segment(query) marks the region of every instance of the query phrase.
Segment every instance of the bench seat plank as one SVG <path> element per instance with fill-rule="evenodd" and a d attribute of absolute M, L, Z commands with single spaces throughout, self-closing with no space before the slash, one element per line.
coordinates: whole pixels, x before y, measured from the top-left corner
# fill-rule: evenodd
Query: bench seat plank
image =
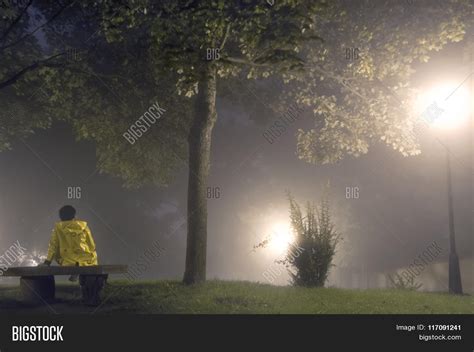
<path fill-rule="evenodd" d="M 98 265 L 96 266 L 45 266 L 23 267 L 11 267 L 3 272 L 3 276 L 16 277 L 43 276 L 58 275 L 95 275 L 112 274 L 127 273 L 127 265 Z"/>

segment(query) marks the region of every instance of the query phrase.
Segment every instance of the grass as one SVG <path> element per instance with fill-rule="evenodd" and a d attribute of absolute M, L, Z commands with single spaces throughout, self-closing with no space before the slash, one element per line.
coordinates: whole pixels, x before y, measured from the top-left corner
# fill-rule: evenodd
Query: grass
<path fill-rule="evenodd" d="M 193 286 L 185 286 L 176 281 L 141 281 L 134 283 L 123 281 L 110 281 L 103 293 L 104 303 L 98 308 L 86 307 L 81 303 L 79 287 L 71 284 L 57 284 L 57 302 L 49 305 L 29 306 L 21 303 L 18 286 L 5 286 L 0 288 L 0 308 L 3 312 L 28 313 L 77 313 L 118 314 L 122 313 L 167 314 L 183 313 L 198 314 L 338 314 L 342 313 L 355 314 L 378 314 L 382 313 L 405 314 L 474 314 L 474 296 L 454 296 L 443 293 L 429 293 L 386 289 L 352 290 L 333 288 L 316 288 L 282 287 L 246 282 L 218 281 L 216 280 Z"/>

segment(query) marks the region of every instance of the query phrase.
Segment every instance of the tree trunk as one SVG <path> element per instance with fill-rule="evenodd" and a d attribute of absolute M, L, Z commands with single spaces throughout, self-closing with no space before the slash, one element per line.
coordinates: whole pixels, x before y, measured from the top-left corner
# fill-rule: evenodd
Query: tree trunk
<path fill-rule="evenodd" d="M 207 221 L 207 199 L 206 195 L 210 161 L 211 140 L 212 130 L 217 117 L 216 108 L 216 76 L 215 69 L 208 67 L 199 83 L 195 109 L 195 115 L 188 138 L 189 152 L 188 196 L 187 223 L 188 227 L 185 271 L 183 280 L 185 284 L 192 284 L 205 281 L 206 277 Z"/>

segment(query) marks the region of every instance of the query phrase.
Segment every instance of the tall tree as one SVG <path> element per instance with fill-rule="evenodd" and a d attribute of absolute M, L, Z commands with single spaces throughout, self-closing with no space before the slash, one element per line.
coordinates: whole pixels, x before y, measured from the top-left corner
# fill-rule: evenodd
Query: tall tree
<path fill-rule="evenodd" d="M 188 230 L 184 282 L 189 284 L 204 281 L 206 277 L 207 221 L 207 204 L 206 193 L 210 162 L 211 138 L 213 128 L 217 118 L 216 101 L 218 79 L 239 75 L 244 64 L 266 66 L 269 73 L 302 68 L 303 62 L 296 54 L 305 41 L 316 38 L 311 29 L 314 14 L 321 8 L 316 1 L 279 1 L 273 7 L 264 2 L 238 1 L 165 1 L 158 3 L 144 1 L 120 6 L 106 1 L 102 25 L 109 42 L 126 44 L 139 38 L 148 43 L 153 65 L 161 70 L 176 72 L 180 76 L 176 82 L 177 92 L 193 98 L 194 112 L 188 136 L 189 172 L 188 181 Z"/>

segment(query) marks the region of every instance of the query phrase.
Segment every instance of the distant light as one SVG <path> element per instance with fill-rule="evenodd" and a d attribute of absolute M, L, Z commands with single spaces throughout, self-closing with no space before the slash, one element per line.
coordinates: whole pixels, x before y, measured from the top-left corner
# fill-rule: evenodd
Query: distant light
<path fill-rule="evenodd" d="M 269 249 L 273 252 L 277 254 L 284 254 L 294 240 L 292 232 L 291 227 L 288 223 L 282 222 L 278 222 L 271 225 L 269 241 Z"/>
<path fill-rule="evenodd" d="M 421 116 L 427 122 L 436 128 L 449 129 L 458 127 L 469 118 L 471 111 L 471 99 L 473 98 L 469 91 L 467 83 L 456 82 L 450 82 L 437 85 L 419 95 L 416 104 L 417 111 Z"/>
<path fill-rule="evenodd" d="M 18 266 L 36 266 L 41 263 L 46 259 L 46 254 L 35 249 L 34 248 L 31 252 L 27 253 L 24 254 L 19 257 L 17 261 Z"/>

